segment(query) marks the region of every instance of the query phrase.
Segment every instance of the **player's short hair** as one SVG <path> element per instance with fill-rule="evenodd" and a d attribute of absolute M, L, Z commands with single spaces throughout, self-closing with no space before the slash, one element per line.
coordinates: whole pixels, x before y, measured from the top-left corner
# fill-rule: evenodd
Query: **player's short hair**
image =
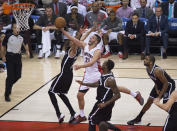
<path fill-rule="evenodd" d="M 99 35 L 95 34 L 94 35 L 96 36 L 97 40 L 97 44 L 100 43 L 101 39 L 101 37 Z"/>
<path fill-rule="evenodd" d="M 106 64 L 109 71 L 111 71 L 114 67 L 115 64 L 114 63 L 112 60 L 108 59 L 107 64 Z"/>
<path fill-rule="evenodd" d="M 155 62 L 155 57 L 151 55 L 150 54 L 149 59 L 152 63 L 153 61 L 153 65 Z"/>

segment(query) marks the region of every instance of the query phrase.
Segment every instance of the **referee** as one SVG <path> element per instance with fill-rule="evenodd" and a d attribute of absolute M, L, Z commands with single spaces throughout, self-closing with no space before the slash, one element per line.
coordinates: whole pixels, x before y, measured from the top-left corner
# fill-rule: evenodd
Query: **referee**
<path fill-rule="evenodd" d="M 17 31 L 17 27 L 16 23 L 13 23 L 12 26 L 12 33 L 10 33 L 7 35 L 5 37 L 2 43 L 2 47 L 1 49 L 2 55 L 2 59 L 5 63 L 6 62 L 7 69 L 7 73 L 5 93 L 5 100 L 6 102 L 10 102 L 11 100 L 9 96 L 11 93 L 12 87 L 17 81 L 17 80 L 21 78 L 22 63 L 21 58 L 21 51 L 22 43 L 24 46 L 27 54 L 29 57 L 29 54 L 28 45 L 24 45 L 23 42 L 24 40 L 22 36 L 20 35 L 18 29 Z"/>

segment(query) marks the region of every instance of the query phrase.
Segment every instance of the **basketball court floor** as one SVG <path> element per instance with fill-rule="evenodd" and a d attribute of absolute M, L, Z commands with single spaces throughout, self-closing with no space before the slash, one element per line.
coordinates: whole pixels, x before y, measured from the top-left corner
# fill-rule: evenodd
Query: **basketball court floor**
<path fill-rule="evenodd" d="M 48 95 L 48 91 L 50 87 L 52 81 L 49 81 L 60 72 L 60 67 L 61 59 L 55 59 L 52 57 L 45 59 L 39 59 L 35 58 L 33 59 L 29 59 L 23 56 L 23 65 L 22 78 L 14 85 L 11 97 L 11 102 L 4 102 L 4 89 L 6 74 L 6 72 L 0 74 L 0 131 L 13 130 L 44 130 L 79 131 L 88 131 L 88 121 L 81 124 L 75 125 L 67 124 L 70 116 L 69 112 L 66 107 L 61 100 L 57 96 L 60 110 L 65 115 L 64 124 L 58 124 L 54 109 L 51 103 Z M 115 124 L 123 130 L 126 131 L 154 131 L 154 130 L 158 131 L 162 130 L 162 127 L 168 114 L 164 111 L 154 105 L 150 109 L 144 116 L 141 123 L 139 125 L 141 126 L 127 126 L 126 122 L 136 117 L 142 108 L 136 100 L 132 96 L 125 94 L 121 93 L 121 97 L 116 103 L 114 107 L 112 116 L 111 123 Z M 115 64 L 115 69 L 114 67 L 113 72 L 116 78 L 117 85 L 124 86 L 133 91 L 140 91 L 146 102 L 146 101 L 153 86 L 153 82 L 149 78 L 146 72 L 143 61 L 140 60 L 140 56 L 134 55 L 130 56 L 127 60 L 123 60 L 119 59 L 116 55 L 113 55 L 108 58 L 114 60 Z M 160 66 L 166 70 L 177 83 L 177 56 L 169 56 L 168 59 L 161 59 L 160 56 L 156 56 L 156 64 Z M 79 86 L 74 80 L 81 80 L 84 73 L 84 69 L 80 69 L 82 70 L 74 71 L 74 78 L 68 96 L 76 112 L 79 113 L 79 110 L 76 96 Z M 94 105 L 96 94 L 96 89 L 92 88 L 86 95 L 85 100 L 86 101 L 85 108 L 85 113 L 87 117 Z M 78 64 L 83 62 L 80 56 L 76 62 Z M 101 64 L 105 59 L 101 59 Z"/>

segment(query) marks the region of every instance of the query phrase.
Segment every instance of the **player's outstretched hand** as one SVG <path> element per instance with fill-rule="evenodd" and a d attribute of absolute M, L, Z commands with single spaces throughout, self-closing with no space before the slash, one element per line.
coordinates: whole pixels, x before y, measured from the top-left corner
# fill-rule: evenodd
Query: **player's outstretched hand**
<path fill-rule="evenodd" d="M 74 66 L 74 70 L 79 70 L 81 67 L 78 65 L 74 65 L 73 68 Z"/>

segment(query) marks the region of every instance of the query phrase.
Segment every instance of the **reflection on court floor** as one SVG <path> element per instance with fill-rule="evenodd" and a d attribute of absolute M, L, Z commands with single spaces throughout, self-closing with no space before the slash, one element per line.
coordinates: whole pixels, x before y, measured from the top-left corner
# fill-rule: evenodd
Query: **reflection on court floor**
<path fill-rule="evenodd" d="M 14 108 L 1 118 L 0 119 L 1 120 L 25 121 L 31 121 L 52 122 L 57 122 L 57 118 L 54 110 L 49 98 L 48 94 L 48 90 L 50 86 L 51 83 L 49 83 L 24 101 Z M 121 93 L 121 99 L 118 100 L 115 105 L 112 116 L 111 122 L 115 124 L 121 124 L 126 125 L 127 121 L 132 119 L 135 118 L 142 108 L 139 104 L 132 96 L 125 94 Z M 126 78 L 116 78 L 117 84 L 118 85 L 124 86 L 128 88 L 133 91 L 140 91 L 146 102 L 146 101 L 153 86 L 153 84 L 152 80 L 148 79 Z M 150 109 L 144 116 L 140 125 L 146 125 L 150 122 L 152 126 L 161 126 L 164 124 L 167 114 L 166 112 L 161 110 L 154 105 L 150 108 Z M 81 80 L 83 78 L 81 77 L 77 77 L 75 76 L 73 81 L 72 86 L 68 94 L 68 98 L 69 97 L 75 111 L 79 113 L 79 110 L 76 96 L 79 86 L 75 81 L 77 79 Z M 96 89 L 92 88 L 88 92 L 85 97 L 85 114 L 88 116 L 94 104 L 96 95 Z M 65 116 L 64 122 L 68 122 L 70 116 L 69 112 L 66 107 L 61 100 L 57 96 L 60 110 Z"/>

